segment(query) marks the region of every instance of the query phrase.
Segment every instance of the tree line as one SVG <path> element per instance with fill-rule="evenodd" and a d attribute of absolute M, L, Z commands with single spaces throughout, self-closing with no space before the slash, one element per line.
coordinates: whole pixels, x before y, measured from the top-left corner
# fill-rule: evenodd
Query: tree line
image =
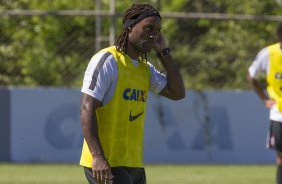
<path fill-rule="evenodd" d="M 76 88 L 81 86 L 84 72 L 90 59 L 95 53 L 95 17 L 83 16 L 6 16 L 0 16 L 0 86 L 4 87 L 11 86 L 22 86 L 35 87 L 39 86 L 70 87 Z M 199 90 L 204 89 L 249 89 L 246 78 L 247 70 L 259 50 L 268 45 L 277 41 L 275 33 L 278 22 L 270 21 L 251 21 L 199 19 L 181 19 L 163 18 L 162 31 L 168 41 L 178 66 L 184 78 L 186 88 Z M 135 2 L 146 2 L 154 5 L 162 12 L 193 12 L 262 15 L 279 15 L 282 10 L 282 2 L 278 0 L 271 0 L 267 1 L 253 0 L 246 1 L 242 0 L 181 0 L 177 1 L 163 0 L 150 1 L 131 1 Z M 70 10 L 74 9 L 95 10 L 95 0 L 59 0 L 55 1 L 21 0 L 12 1 L 6 0 L 0 0 L 0 11 L 12 9 L 51 10 Z M 131 2 L 116 1 L 116 11 L 121 13 L 130 6 Z M 102 18 L 103 26 L 102 35 L 110 34 L 108 28 L 110 23 L 109 18 Z M 148 55 L 149 61 L 156 65 L 162 70 L 153 52 Z M 116 37 L 121 30 L 121 17 L 117 17 L 116 28 Z M 102 7 L 105 11 L 108 7 L 108 1 L 102 0 Z M 108 46 L 108 42 L 103 42 L 104 47 Z"/>

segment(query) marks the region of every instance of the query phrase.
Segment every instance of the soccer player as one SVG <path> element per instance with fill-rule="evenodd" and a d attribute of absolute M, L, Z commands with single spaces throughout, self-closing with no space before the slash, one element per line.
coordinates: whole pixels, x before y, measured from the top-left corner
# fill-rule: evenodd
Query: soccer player
<path fill-rule="evenodd" d="M 267 141 L 267 147 L 276 150 L 277 177 L 276 175 L 277 184 L 282 184 L 282 23 L 280 23 L 277 30 L 277 34 L 279 42 L 266 47 L 261 50 L 257 55 L 255 59 L 249 68 L 248 80 L 249 80 L 255 91 L 264 104 L 266 108 L 270 109 L 270 116 L 269 114 L 270 122 L 270 126 L 269 133 Z M 265 74 L 267 83 L 267 92 L 266 94 L 257 79 L 261 74 Z"/>
<path fill-rule="evenodd" d="M 147 95 L 149 90 L 156 93 L 173 100 L 178 100 L 185 97 L 185 91 L 182 77 L 170 53 L 170 50 L 161 32 L 161 17 L 158 11 L 148 4 L 134 4 L 123 14 L 123 27 L 121 33 L 116 40 L 115 45 L 104 49 L 95 54 L 89 63 L 84 76 L 81 101 L 81 122 L 82 130 L 85 140 L 83 145 L 80 163 L 84 168 L 85 174 L 89 184 L 105 183 L 124 184 L 146 184 L 146 178 L 143 163 L 143 133 L 146 110 Z M 147 53 L 153 50 L 155 51 L 158 58 L 166 71 L 166 75 L 162 74 L 151 64 L 147 60 Z"/>

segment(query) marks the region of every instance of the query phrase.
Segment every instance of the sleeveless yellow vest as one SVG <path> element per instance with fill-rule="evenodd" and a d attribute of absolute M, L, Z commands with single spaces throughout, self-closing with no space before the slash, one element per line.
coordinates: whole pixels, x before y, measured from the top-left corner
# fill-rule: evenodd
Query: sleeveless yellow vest
<path fill-rule="evenodd" d="M 269 95 L 272 100 L 273 98 L 276 102 L 277 107 L 282 113 L 282 55 L 280 45 L 280 43 L 276 43 L 267 47 L 269 54 L 269 60 L 270 62 L 269 67 L 269 72 L 267 75 L 267 85 L 268 83 L 267 90 Z"/>
<path fill-rule="evenodd" d="M 98 127 L 98 134 L 105 155 L 111 167 L 121 166 L 134 167 L 143 167 L 143 135 L 147 96 L 149 88 L 150 76 L 150 71 L 149 67 L 145 61 L 140 60 L 138 67 L 135 67 L 128 55 L 117 52 L 115 46 L 101 50 L 104 52 L 110 52 L 114 57 L 117 63 L 118 73 L 118 78 L 115 92 L 110 102 L 96 111 Z M 84 141 L 80 162 L 80 165 L 92 168 L 92 157 L 85 139 Z"/>

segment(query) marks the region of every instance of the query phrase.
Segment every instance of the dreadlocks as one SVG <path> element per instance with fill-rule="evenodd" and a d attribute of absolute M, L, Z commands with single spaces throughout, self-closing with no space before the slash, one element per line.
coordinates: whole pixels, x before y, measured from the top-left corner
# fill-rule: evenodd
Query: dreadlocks
<path fill-rule="evenodd" d="M 125 24 L 128 20 L 137 18 L 140 14 L 144 12 L 149 10 L 157 12 L 157 11 L 155 8 L 148 4 L 134 4 L 127 10 L 126 10 L 123 16 L 123 24 Z M 123 53 L 127 53 L 128 37 L 129 31 L 128 27 L 123 27 L 123 29 L 122 31 L 118 37 L 115 42 L 115 45 L 118 51 Z M 142 59 L 147 60 L 146 53 L 142 56 L 141 57 Z"/>

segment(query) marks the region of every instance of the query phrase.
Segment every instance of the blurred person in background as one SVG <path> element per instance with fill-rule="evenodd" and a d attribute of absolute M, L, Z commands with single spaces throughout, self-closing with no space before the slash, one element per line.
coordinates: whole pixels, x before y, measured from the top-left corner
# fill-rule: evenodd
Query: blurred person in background
<path fill-rule="evenodd" d="M 255 59 L 251 65 L 248 70 L 248 79 L 257 94 L 264 104 L 266 108 L 270 109 L 269 119 L 270 117 L 270 127 L 267 140 L 267 147 L 276 151 L 276 157 L 277 171 L 276 178 L 277 184 L 282 184 L 282 23 L 279 23 L 277 30 L 277 34 L 279 42 L 266 47 L 261 50 L 257 55 Z M 267 85 L 267 92 L 265 92 L 258 79 L 262 76 L 265 76 L 266 81 Z"/>
<path fill-rule="evenodd" d="M 161 17 L 158 11 L 148 4 L 133 4 L 130 8 L 126 10 L 123 16 L 123 28 L 121 33 L 116 40 L 115 45 L 104 49 L 95 54 L 90 61 L 84 75 L 81 102 L 81 123 L 84 140 L 80 163 L 84 168 L 85 174 L 89 184 L 107 183 L 122 184 L 146 184 L 146 177 L 143 162 L 143 133 L 148 91 L 158 94 L 173 100 L 178 100 L 185 97 L 185 91 L 182 77 L 170 53 L 170 50 L 161 32 Z M 158 58 L 166 72 L 166 75 L 161 73 L 151 64 L 147 60 L 147 53 L 153 50 L 155 51 Z"/>

